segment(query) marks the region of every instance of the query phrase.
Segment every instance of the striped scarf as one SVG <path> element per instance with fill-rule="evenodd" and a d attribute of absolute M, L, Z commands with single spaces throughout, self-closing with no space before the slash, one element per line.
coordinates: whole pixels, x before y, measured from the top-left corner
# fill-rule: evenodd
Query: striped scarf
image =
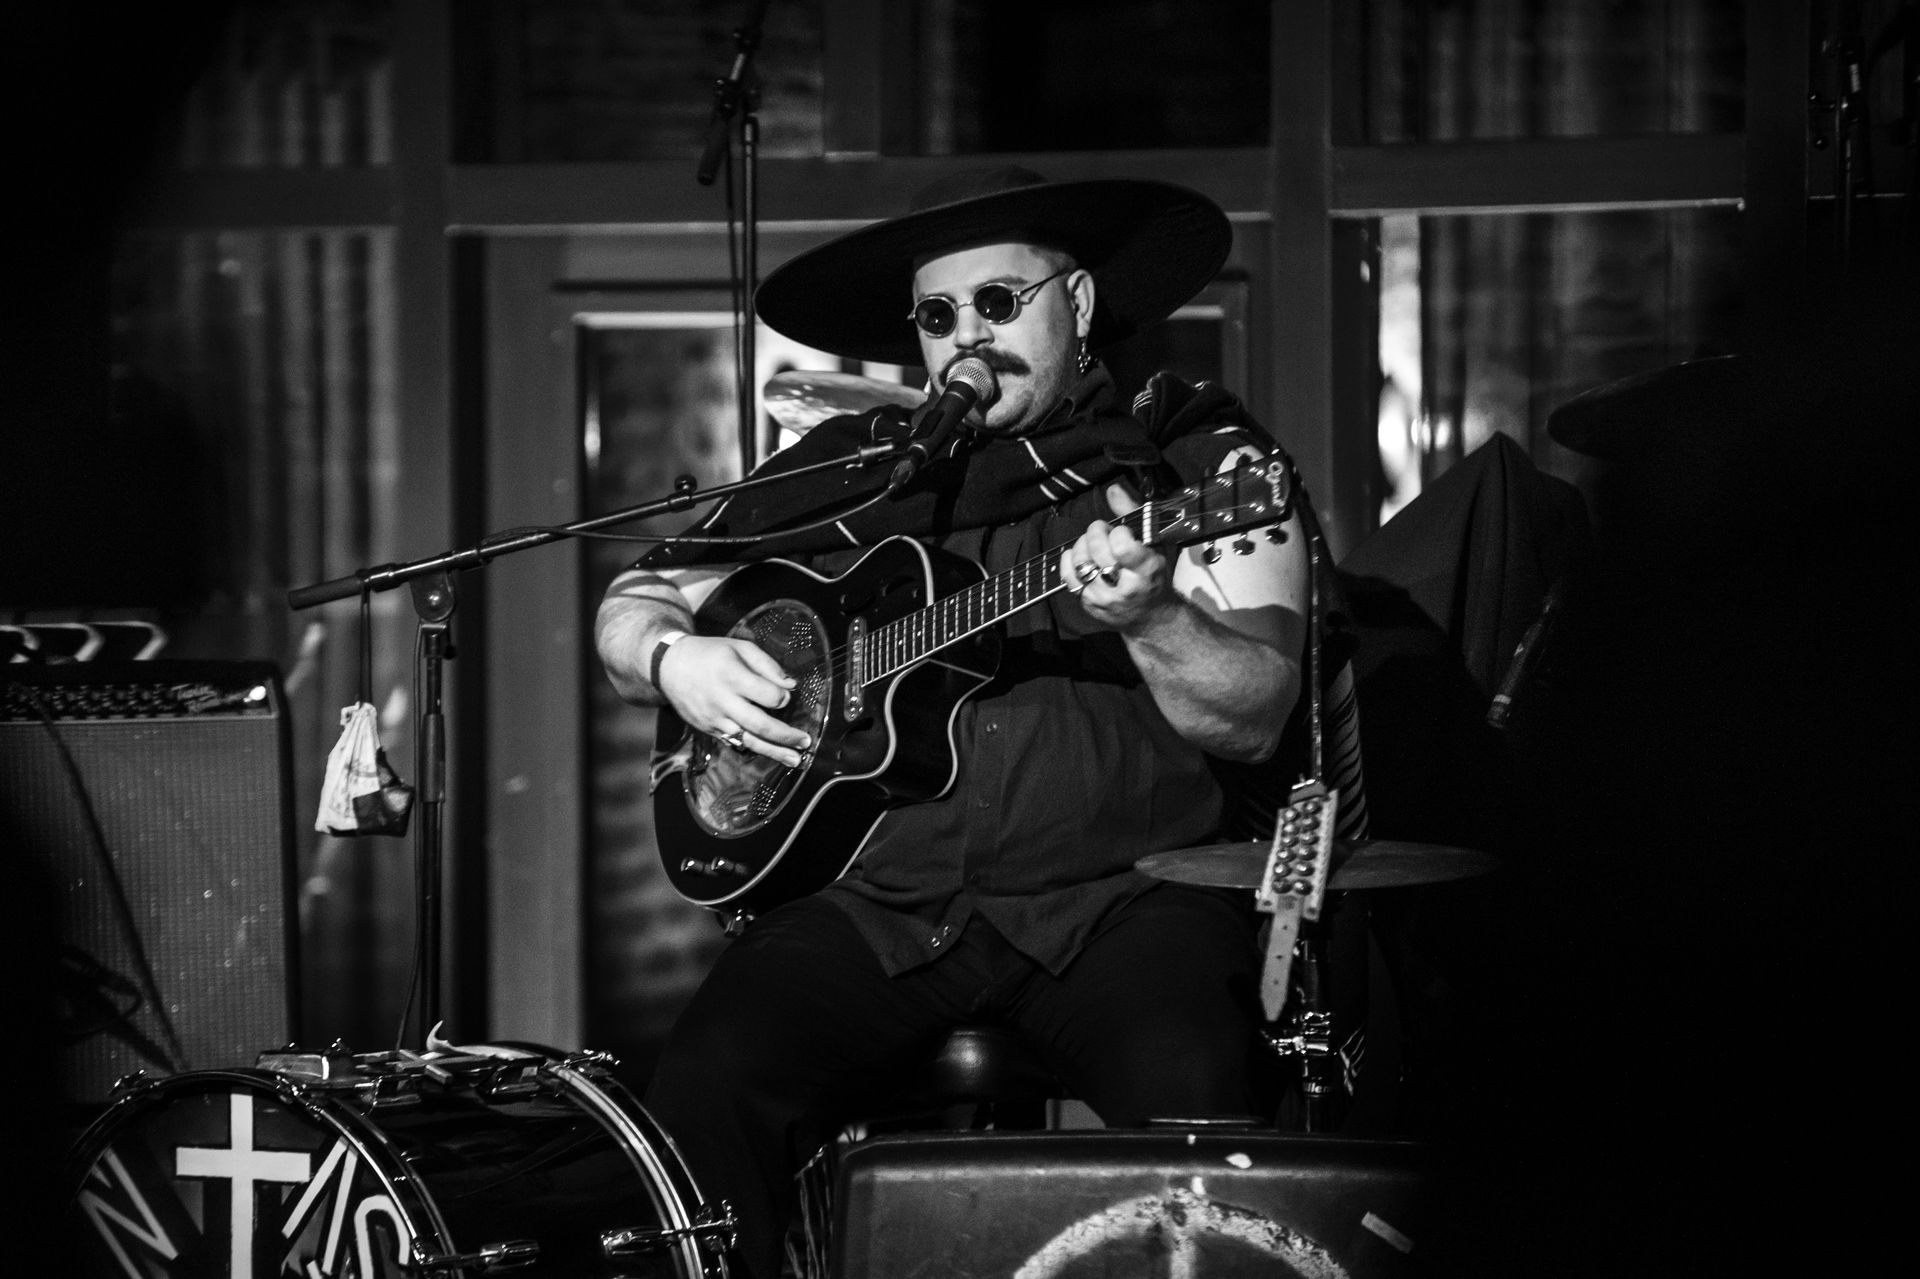
<path fill-rule="evenodd" d="M 802 476 L 738 494 L 718 505 L 694 531 L 696 535 L 763 538 L 751 547 L 671 542 L 642 557 L 641 567 L 731 562 L 869 546 L 893 535 L 940 538 L 954 532 L 1011 523 L 1159 459 L 1145 428 L 1118 403 L 1109 374 L 1097 364 L 1034 432 L 1013 438 L 963 431 L 904 488 L 864 510 L 856 509 L 884 489 L 893 463 Z M 861 447 L 909 438 L 922 415 L 891 406 L 830 419 L 756 469 L 755 475 L 777 475 L 808 464 L 856 454 Z M 782 536 L 780 530 L 814 523 L 842 510 L 849 515 L 819 528 Z"/>

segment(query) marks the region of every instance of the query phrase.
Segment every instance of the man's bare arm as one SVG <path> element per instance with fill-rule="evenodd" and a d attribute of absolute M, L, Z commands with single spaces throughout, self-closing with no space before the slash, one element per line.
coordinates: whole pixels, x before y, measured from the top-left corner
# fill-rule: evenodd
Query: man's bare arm
<path fill-rule="evenodd" d="M 637 706 L 669 704 L 690 727 L 723 739 L 740 735 L 747 748 L 794 767 L 802 761 L 798 751 L 808 746 L 808 736 L 771 714 L 789 701 L 793 684 L 772 657 L 747 640 L 694 635 L 693 613 L 726 575 L 726 569 L 694 568 L 655 572 L 632 569 L 615 578 L 600 606 L 594 628 L 596 648 L 618 695 Z M 659 645 L 676 631 L 686 633 L 663 651 Z"/>
<path fill-rule="evenodd" d="M 1286 537 L 1277 544 L 1258 531 L 1251 534 L 1253 552 L 1243 555 L 1230 551 L 1208 565 L 1199 547 L 1186 549 L 1173 563 L 1122 526 L 1096 522 L 1062 559 L 1063 580 L 1076 581 L 1077 564 L 1085 562 L 1108 573 L 1090 578 L 1079 598 L 1088 615 L 1118 630 L 1163 714 L 1181 735 L 1212 754 L 1236 760 L 1259 760 L 1271 755 L 1299 693 L 1306 627 L 1309 564 L 1304 529 L 1297 515 L 1282 526 Z M 1132 499 L 1116 486 L 1108 494 L 1117 514 L 1132 509 Z"/>

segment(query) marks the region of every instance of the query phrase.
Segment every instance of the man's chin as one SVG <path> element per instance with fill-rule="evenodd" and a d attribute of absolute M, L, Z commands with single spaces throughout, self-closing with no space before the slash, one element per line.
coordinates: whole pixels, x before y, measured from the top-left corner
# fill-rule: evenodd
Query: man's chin
<path fill-rule="evenodd" d="M 1003 399 L 995 403 L 977 429 L 986 434 L 1003 436 L 1020 434 L 1032 424 L 1028 420 L 1032 415 L 1029 406 L 1020 401 L 1009 402 Z"/>

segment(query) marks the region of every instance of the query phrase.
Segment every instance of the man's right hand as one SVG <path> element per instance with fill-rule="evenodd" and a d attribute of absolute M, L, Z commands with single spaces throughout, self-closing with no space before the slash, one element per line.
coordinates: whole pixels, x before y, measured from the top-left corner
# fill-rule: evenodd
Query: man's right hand
<path fill-rule="evenodd" d="M 811 740 L 803 730 L 791 726 L 771 714 L 789 704 L 795 684 L 774 658 L 748 640 L 689 635 L 675 643 L 660 659 L 658 691 L 691 728 L 728 741 L 738 738 L 745 748 L 796 768 Z"/>

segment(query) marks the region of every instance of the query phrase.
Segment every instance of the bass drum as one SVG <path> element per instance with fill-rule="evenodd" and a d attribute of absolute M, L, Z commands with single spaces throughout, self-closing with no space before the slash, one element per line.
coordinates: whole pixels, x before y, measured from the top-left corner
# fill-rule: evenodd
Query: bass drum
<path fill-rule="evenodd" d="M 268 1053 L 255 1069 L 196 1072 L 129 1084 L 74 1148 L 69 1217 L 83 1274 L 127 1279 L 164 1276 L 299 1276 L 303 1279 L 383 1279 L 487 1275 L 724 1278 L 734 1223 L 725 1203 L 703 1204 L 671 1140 L 611 1075 L 605 1056 L 487 1045 L 438 1054 Z"/>

